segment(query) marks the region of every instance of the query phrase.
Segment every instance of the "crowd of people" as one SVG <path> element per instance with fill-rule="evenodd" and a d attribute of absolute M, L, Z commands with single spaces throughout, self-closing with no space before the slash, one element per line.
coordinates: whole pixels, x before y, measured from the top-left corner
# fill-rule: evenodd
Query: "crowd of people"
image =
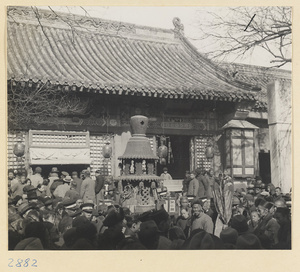
<path fill-rule="evenodd" d="M 153 250 L 214 249 L 291 249 L 291 231 L 290 194 L 283 195 L 279 187 L 275 188 L 271 183 L 266 186 L 258 176 L 246 189 L 241 188 L 236 189 L 232 197 L 232 215 L 228 224 L 224 224 L 220 233 L 216 234 L 216 222 L 218 218 L 218 213 L 215 206 L 213 192 L 215 183 L 223 183 L 221 176 L 216 177 L 211 170 L 203 172 L 198 169 L 191 173 L 187 172 L 183 182 L 182 192 L 177 194 L 177 208 L 175 213 L 169 214 L 162 206 L 139 214 L 132 213 L 129 208 L 120 206 L 112 178 L 104 177 L 98 170 L 93 179 L 88 168 L 80 173 L 74 172 L 59 171 L 58 167 L 53 167 L 48 177 L 43 177 L 42 167 L 36 167 L 34 172 L 31 176 L 24 170 L 8 170 L 8 244 L 9 250 L 134 250 L 149 249 Z M 106 204 L 103 200 L 111 198 L 111 204 Z"/>

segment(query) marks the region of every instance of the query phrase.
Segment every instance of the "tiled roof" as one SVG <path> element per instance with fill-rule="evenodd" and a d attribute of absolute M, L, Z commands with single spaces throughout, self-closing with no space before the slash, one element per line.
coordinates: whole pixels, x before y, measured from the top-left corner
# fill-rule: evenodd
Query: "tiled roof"
<path fill-rule="evenodd" d="M 246 82 L 255 86 L 260 86 L 261 90 L 256 97 L 257 100 L 252 110 L 255 111 L 263 111 L 267 112 L 267 84 L 271 82 L 276 79 L 291 80 L 292 76 L 292 71 L 275 68 L 266 67 L 250 65 L 235 63 L 229 63 L 223 62 L 218 64 L 230 74 L 240 81 Z"/>
<path fill-rule="evenodd" d="M 8 10 L 7 43 L 7 70 L 8 80 L 40 82 L 48 82 L 68 89 L 108 94 L 125 95 L 138 95 L 154 97 L 177 98 L 188 98 L 208 100 L 224 100 L 228 101 L 255 100 L 258 89 L 249 84 L 235 79 L 197 52 L 178 30 L 173 30 L 167 30 L 133 25 L 68 14 L 55 14 L 49 11 L 40 11 L 35 14 L 30 8 L 20 7 L 12 7 Z"/>

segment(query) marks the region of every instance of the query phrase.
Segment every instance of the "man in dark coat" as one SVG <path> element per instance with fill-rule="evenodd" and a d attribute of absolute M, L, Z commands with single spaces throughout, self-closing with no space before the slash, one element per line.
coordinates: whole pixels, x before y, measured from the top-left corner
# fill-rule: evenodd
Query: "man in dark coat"
<path fill-rule="evenodd" d="M 105 180 L 105 176 L 101 175 L 100 169 L 95 172 L 96 179 L 95 183 L 95 187 L 96 201 L 98 207 L 99 202 L 104 199 L 103 195 L 103 191 L 102 190 L 104 187 Z"/>

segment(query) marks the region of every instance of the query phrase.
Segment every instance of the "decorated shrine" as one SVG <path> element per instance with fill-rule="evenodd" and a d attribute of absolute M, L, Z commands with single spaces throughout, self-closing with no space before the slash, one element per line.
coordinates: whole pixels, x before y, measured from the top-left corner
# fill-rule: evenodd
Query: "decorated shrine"
<path fill-rule="evenodd" d="M 130 207 L 135 213 L 140 207 L 140 210 L 152 208 L 157 202 L 158 198 L 157 189 L 161 189 L 160 178 L 155 173 L 155 166 L 159 157 L 156 156 L 151 148 L 150 141 L 145 135 L 148 125 L 148 118 L 141 115 L 138 115 L 131 117 L 130 122 L 133 133 L 131 138 L 128 141 L 124 154 L 118 158 L 122 161 L 120 165 L 121 171 L 121 176 L 116 179 L 119 180 L 120 188 L 122 192 L 122 199 L 121 197 L 122 206 Z"/>

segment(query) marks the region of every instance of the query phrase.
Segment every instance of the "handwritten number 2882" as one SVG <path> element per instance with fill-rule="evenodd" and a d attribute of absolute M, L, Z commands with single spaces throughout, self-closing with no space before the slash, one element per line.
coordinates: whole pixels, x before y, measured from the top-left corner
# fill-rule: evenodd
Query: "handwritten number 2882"
<path fill-rule="evenodd" d="M 37 267 L 37 261 L 36 259 L 32 259 L 32 263 L 30 263 L 30 258 L 24 259 L 26 260 L 21 259 L 17 259 L 16 263 L 15 264 L 14 266 L 14 260 L 13 258 L 9 258 L 8 268 L 9 267 L 29 267 L 27 266 L 33 267 Z"/>

